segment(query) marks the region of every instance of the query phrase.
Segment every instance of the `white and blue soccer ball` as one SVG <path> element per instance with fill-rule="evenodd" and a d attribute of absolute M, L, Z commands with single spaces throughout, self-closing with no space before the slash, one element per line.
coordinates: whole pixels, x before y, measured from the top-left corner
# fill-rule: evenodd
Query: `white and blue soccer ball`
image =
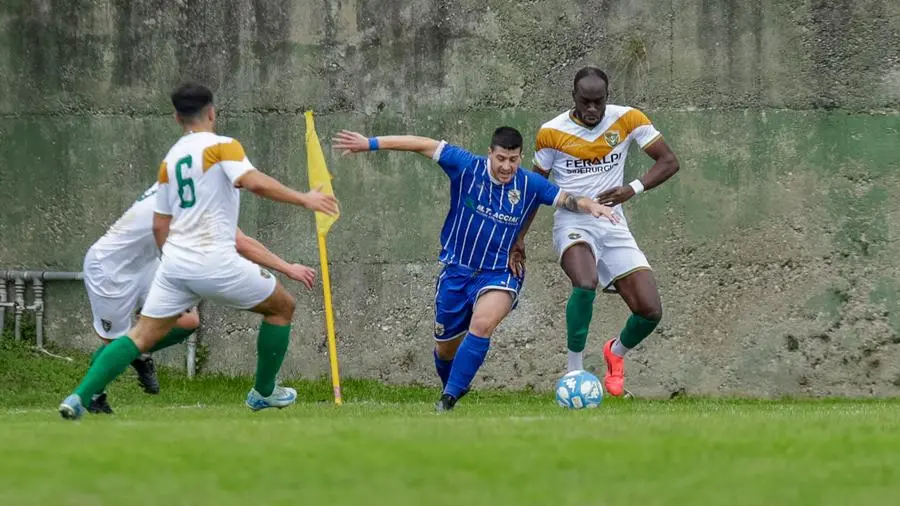
<path fill-rule="evenodd" d="M 569 372 L 558 381 L 556 391 L 556 400 L 559 405 L 566 408 L 573 409 L 593 408 L 597 407 L 602 403 L 603 397 L 603 388 L 598 378 L 591 373 L 583 370 Z"/>

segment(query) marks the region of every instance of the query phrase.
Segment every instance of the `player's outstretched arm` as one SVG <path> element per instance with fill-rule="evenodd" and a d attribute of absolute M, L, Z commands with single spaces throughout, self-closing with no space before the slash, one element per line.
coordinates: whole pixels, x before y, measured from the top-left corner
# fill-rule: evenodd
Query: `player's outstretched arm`
<path fill-rule="evenodd" d="M 255 239 L 248 236 L 239 229 L 237 229 L 236 236 L 236 250 L 242 256 L 253 262 L 281 273 L 294 280 L 301 282 L 311 289 L 316 278 L 316 274 L 315 270 L 301 264 L 290 264 L 279 256 L 272 252 L 261 243 Z"/>
<path fill-rule="evenodd" d="M 598 218 L 605 217 L 614 224 L 619 223 L 620 219 L 614 212 L 612 208 L 599 203 L 588 197 L 577 197 L 561 190 L 555 204 L 557 208 L 564 208 L 575 213 L 589 214 Z"/>
<path fill-rule="evenodd" d="M 347 130 L 343 130 L 334 136 L 332 140 L 333 148 L 341 151 L 343 155 L 362 152 L 380 150 L 407 151 L 418 153 L 429 158 L 433 158 L 435 152 L 439 146 L 439 141 L 430 138 L 410 135 L 395 135 L 372 137 L 366 137 L 360 133 Z"/>
<path fill-rule="evenodd" d="M 313 211 L 322 212 L 328 215 L 335 215 L 338 211 L 338 203 L 334 196 L 324 194 L 315 189 L 305 193 L 297 191 L 287 187 L 277 180 L 257 170 L 251 170 L 235 181 L 235 187 L 244 188 L 255 194 L 268 199 L 304 207 Z"/>

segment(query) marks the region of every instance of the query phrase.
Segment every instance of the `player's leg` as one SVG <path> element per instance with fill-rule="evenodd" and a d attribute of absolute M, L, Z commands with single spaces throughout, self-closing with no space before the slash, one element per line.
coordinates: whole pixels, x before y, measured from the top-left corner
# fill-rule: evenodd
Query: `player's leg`
<path fill-rule="evenodd" d="M 174 326 L 148 353 L 152 353 L 181 343 L 187 340 L 200 326 L 200 321 L 199 312 L 196 307 L 192 307 L 180 315 L 176 321 Z"/>
<path fill-rule="evenodd" d="M 435 346 L 433 352 L 436 371 L 441 382 L 442 391 L 446 387 L 457 351 L 468 328 L 472 313 L 472 305 L 466 293 L 466 286 L 469 276 L 463 273 L 457 273 L 453 267 L 443 269 L 436 282 L 434 306 L 435 321 L 434 328 L 434 334 Z"/>
<path fill-rule="evenodd" d="M 91 357 L 89 367 L 93 365 L 105 350 L 108 344 L 114 341 L 117 337 L 127 333 L 132 324 L 131 313 L 133 309 L 135 297 L 133 293 L 125 293 L 115 297 L 104 296 L 104 278 L 102 269 L 99 263 L 91 260 L 92 256 L 89 252 L 86 258 L 84 272 L 84 282 L 91 309 L 94 331 L 100 340 L 100 344 Z M 112 414 L 113 410 L 109 404 L 106 392 L 102 391 L 93 395 L 88 404 L 87 408 L 88 412 Z"/>
<path fill-rule="evenodd" d="M 490 340 L 496 328 L 515 306 L 522 280 L 514 277 L 510 274 L 501 275 L 484 275 L 469 288 L 475 292 L 471 298 L 475 300 L 468 331 L 457 351 L 446 387 L 436 408 L 440 411 L 452 410 L 457 400 L 469 390 L 471 383 L 482 364 L 490 348 Z"/>
<path fill-rule="evenodd" d="M 289 345 L 292 320 L 295 308 L 295 300 L 280 282 L 276 282 L 272 294 L 250 310 L 264 316 L 260 326 L 257 341 L 257 364 L 254 387 L 248 395 L 247 404 L 254 411 L 270 407 L 282 407 L 292 404 L 296 399 L 296 390 L 276 385 L 276 379 L 283 363 Z"/>
<path fill-rule="evenodd" d="M 198 297 L 186 289 L 176 280 L 169 280 L 162 266 L 157 272 L 138 323 L 124 335 L 117 338 L 99 355 L 74 393 L 65 399 L 59 408 L 60 414 L 67 419 L 77 419 L 85 412 L 82 402 L 103 391 L 105 387 L 125 370 L 141 353 L 149 351 L 169 332 L 184 311 L 198 302 Z"/>
<path fill-rule="evenodd" d="M 257 339 L 257 366 L 254 386 L 247 395 L 246 403 L 253 411 L 271 407 L 284 407 L 296 401 L 296 390 L 277 385 L 276 380 L 289 345 L 291 327 L 295 306 L 294 299 L 269 271 L 242 257 L 237 255 L 224 261 L 220 270 L 201 280 L 192 280 L 189 285 L 194 292 L 203 297 L 230 307 L 251 311 L 263 316 Z"/>
<path fill-rule="evenodd" d="M 604 381 L 607 390 L 611 395 L 618 396 L 624 394 L 624 357 L 629 350 L 637 346 L 655 329 L 662 317 L 662 306 L 655 278 L 646 258 L 627 229 L 619 229 L 605 237 L 601 258 L 601 281 L 607 290 L 611 287 L 620 294 L 632 312 L 618 336 L 607 341 L 604 347 L 604 353 L 607 369 Z"/>
<path fill-rule="evenodd" d="M 184 342 L 199 326 L 199 316 L 195 308 L 191 308 L 180 315 L 173 328 L 157 343 L 148 352 L 144 353 L 132 362 L 131 366 L 137 372 L 138 382 L 146 394 L 158 394 L 160 390 L 155 364 L 152 357 L 152 353 Z"/>
<path fill-rule="evenodd" d="M 583 352 L 585 347 L 593 312 L 593 305 L 598 284 L 597 263 L 597 256 L 592 244 L 593 238 L 589 232 L 580 228 L 560 227 L 554 230 L 554 241 L 558 251 L 562 251 L 560 261 L 562 268 L 570 280 L 572 287 L 566 307 L 567 349 L 567 371 L 583 370 Z"/>
<path fill-rule="evenodd" d="M 84 410 L 81 399 L 92 399 L 94 395 L 104 391 L 106 386 L 125 371 L 130 364 L 144 351 L 148 350 L 165 335 L 177 319 L 177 315 L 171 317 L 158 319 L 141 316 L 136 326 L 129 331 L 127 335 L 122 336 L 113 341 L 98 357 L 72 395 L 66 398 L 59 408 L 60 414 L 67 419 L 77 419 L 83 414 Z"/>

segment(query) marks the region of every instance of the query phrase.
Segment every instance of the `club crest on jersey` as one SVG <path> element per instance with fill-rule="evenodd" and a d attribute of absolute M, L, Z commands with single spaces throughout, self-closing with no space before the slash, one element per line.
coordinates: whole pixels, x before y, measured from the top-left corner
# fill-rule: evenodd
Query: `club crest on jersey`
<path fill-rule="evenodd" d="M 260 274 L 262 278 L 268 279 L 272 277 L 271 273 L 270 273 L 266 270 L 262 268 L 260 268 Z"/>
<path fill-rule="evenodd" d="M 604 139 L 610 147 L 616 146 L 620 141 L 619 132 L 615 130 L 611 130 L 603 134 Z"/>
<path fill-rule="evenodd" d="M 515 206 L 516 204 L 520 202 L 521 198 L 521 194 L 519 190 L 515 189 L 508 191 L 508 199 L 511 205 Z"/>

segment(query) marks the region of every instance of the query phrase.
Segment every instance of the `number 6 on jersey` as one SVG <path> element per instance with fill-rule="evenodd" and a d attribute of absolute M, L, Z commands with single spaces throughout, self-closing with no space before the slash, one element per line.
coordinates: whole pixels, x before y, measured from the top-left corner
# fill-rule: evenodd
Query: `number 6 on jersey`
<path fill-rule="evenodd" d="M 181 208 L 190 208 L 196 203 L 195 194 L 195 188 L 193 179 L 189 176 L 185 177 L 183 170 L 191 171 L 192 165 L 192 156 L 188 155 L 176 161 L 175 173 L 177 184 L 177 189 Z M 186 197 L 186 192 L 189 193 L 189 198 Z M 187 192 L 188 188 L 191 191 Z"/>

